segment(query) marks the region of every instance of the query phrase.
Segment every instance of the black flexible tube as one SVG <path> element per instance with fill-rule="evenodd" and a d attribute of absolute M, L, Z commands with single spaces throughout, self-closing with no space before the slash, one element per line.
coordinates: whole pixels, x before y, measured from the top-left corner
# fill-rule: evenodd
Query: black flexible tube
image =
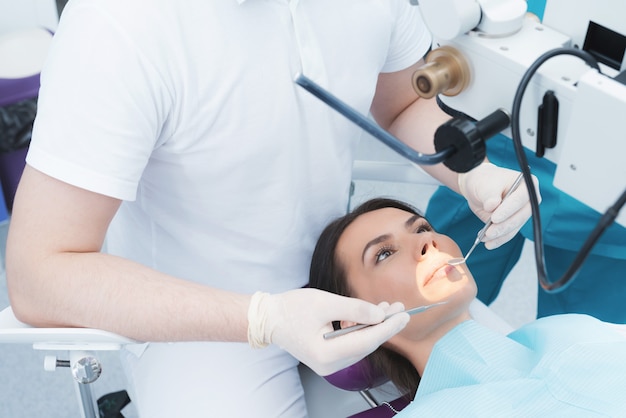
<path fill-rule="evenodd" d="M 540 56 L 528 69 L 523 76 L 515 94 L 511 114 L 511 130 L 516 156 L 528 190 L 532 212 L 535 257 L 539 281 L 542 289 L 549 293 L 554 293 L 564 290 L 576 276 L 581 266 L 589 254 L 592 248 L 603 233 L 613 222 L 626 202 L 626 189 L 612 207 L 603 215 L 582 246 L 574 260 L 563 276 L 553 282 L 548 279 L 545 264 L 541 223 L 538 198 L 534 188 L 527 160 L 521 140 L 520 127 L 520 112 L 523 95 L 532 77 L 539 67 L 549 59 L 558 55 L 571 55 L 581 58 L 591 67 L 600 71 L 597 61 L 587 52 L 572 48 L 558 48 L 549 51 Z"/>
<path fill-rule="evenodd" d="M 456 152 L 455 148 L 450 147 L 433 154 L 423 154 L 410 147 L 366 117 L 361 114 L 343 102 L 326 90 L 302 74 L 298 74 L 295 79 L 295 82 L 332 108 L 363 129 L 405 158 L 419 165 L 434 165 L 444 161 Z"/>

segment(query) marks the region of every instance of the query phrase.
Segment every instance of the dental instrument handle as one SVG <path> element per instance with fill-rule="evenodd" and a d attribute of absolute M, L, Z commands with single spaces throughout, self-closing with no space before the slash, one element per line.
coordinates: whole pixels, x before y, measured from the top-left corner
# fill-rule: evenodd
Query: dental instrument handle
<path fill-rule="evenodd" d="M 346 328 L 342 328 L 328 333 L 324 334 L 324 339 L 328 339 L 340 336 L 355 331 L 371 326 L 370 324 L 360 324 L 352 326 Z"/>
<path fill-rule="evenodd" d="M 460 260 L 463 260 L 457 264 L 465 263 L 471 254 L 481 241 L 481 240 L 484 235 L 479 233 L 472 246 L 465 256 Z M 486 225 L 487 227 L 490 225 Z"/>
<path fill-rule="evenodd" d="M 324 339 L 328 339 L 340 336 L 355 331 L 378 324 L 358 324 L 352 326 L 336 330 L 323 334 Z M 432 304 L 418 307 L 414 308 L 404 311 L 410 315 L 425 311 L 431 308 L 440 305 L 445 304 L 449 301 L 443 301 Z M 383 321 L 388 319 L 392 316 L 397 314 L 397 313 L 386 316 Z"/>

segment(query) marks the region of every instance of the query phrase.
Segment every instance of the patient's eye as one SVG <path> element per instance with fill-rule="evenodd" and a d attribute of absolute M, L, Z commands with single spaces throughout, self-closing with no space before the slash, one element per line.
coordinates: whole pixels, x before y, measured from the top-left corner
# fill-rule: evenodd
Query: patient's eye
<path fill-rule="evenodd" d="M 429 232 L 433 231 L 433 229 L 431 225 L 426 221 L 422 219 L 420 223 L 416 225 L 415 229 L 415 233 Z"/>
<path fill-rule="evenodd" d="M 393 249 L 389 246 L 384 246 L 379 249 L 375 256 L 375 263 L 378 263 L 384 260 L 388 257 L 392 255 L 394 253 Z"/>

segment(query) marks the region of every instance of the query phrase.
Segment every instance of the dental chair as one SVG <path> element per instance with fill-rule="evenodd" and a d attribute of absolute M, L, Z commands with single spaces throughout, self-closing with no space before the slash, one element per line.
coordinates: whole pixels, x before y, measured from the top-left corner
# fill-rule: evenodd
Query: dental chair
<path fill-rule="evenodd" d="M 11 307 L 6 307 L 0 314 L 0 344 L 22 344 L 47 353 L 44 359 L 44 370 L 52 371 L 61 368 L 69 368 L 77 393 L 83 418 L 98 418 L 98 408 L 94 399 L 91 384 L 97 381 L 103 369 L 97 354 L 102 351 L 117 351 L 130 344 L 137 344 L 132 340 L 103 330 L 75 328 L 34 328 L 22 323 L 15 318 Z M 374 373 L 368 362 L 364 359 L 349 367 L 322 379 L 302 364 L 301 373 L 311 418 L 343 416 L 354 418 L 386 418 L 394 415 L 409 403 L 391 384 L 386 376 Z M 391 182 L 399 182 L 414 187 L 416 183 L 435 188 L 439 185 L 433 179 L 410 164 L 399 160 L 381 161 L 387 149 L 380 150 L 375 147 L 365 151 L 368 155 L 360 156 L 354 165 L 353 176 L 355 183 L 352 191 L 351 204 L 356 204 L 358 200 L 383 194 L 366 186 L 362 182 L 380 182 L 387 185 Z M 470 307 L 472 314 L 476 320 L 505 335 L 513 329 L 484 304 L 476 300 Z M 351 397 L 350 405 L 341 409 L 352 412 L 337 414 L 337 405 L 315 405 L 316 402 L 328 404 L 330 392 L 334 395 Z M 66 358 L 57 358 L 54 352 L 65 352 Z M 429 197 L 428 193 L 420 193 L 425 203 Z M 421 202 L 412 202 L 418 207 L 425 207 Z M 404 191 L 397 192 L 403 195 Z"/>
<path fill-rule="evenodd" d="M 82 418 L 99 418 L 98 407 L 90 385 L 100 377 L 102 372 L 102 365 L 96 353 L 102 351 L 117 351 L 127 344 L 136 344 L 136 341 L 102 330 L 83 328 L 36 328 L 23 323 L 16 319 L 11 308 L 7 307 L 0 312 L 0 344 L 20 344 L 31 345 L 34 350 L 44 351 L 48 353 L 44 358 L 43 368 L 47 371 L 54 371 L 58 368 L 69 368 L 75 384 L 76 392 L 79 398 L 81 413 Z M 65 352 L 67 357 L 61 359 L 57 357 L 58 352 Z"/>
<path fill-rule="evenodd" d="M 118 351 L 127 345 L 138 344 L 134 340 L 102 330 L 83 328 L 38 328 L 27 325 L 16 319 L 11 308 L 7 307 L 0 312 L 0 344 L 16 344 L 29 345 L 35 350 L 46 352 L 43 363 L 44 371 L 54 371 L 60 368 L 69 368 L 77 393 L 82 418 L 100 418 L 98 405 L 94 397 L 91 384 L 97 381 L 104 369 L 98 357 L 98 353 L 104 351 Z M 409 400 L 399 393 L 395 393 L 386 376 L 374 372 L 367 360 L 363 359 L 359 362 L 324 378 L 330 385 L 347 392 L 359 392 L 370 408 L 350 415 L 349 418 L 390 418 L 409 404 Z M 498 332 L 506 334 L 513 328 L 505 322 L 485 305 L 476 299 L 469 308 L 475 319 Z M 391 400 L 378 401 L 371 390 L 378 389 L 387 384 L 387 394 L 394 395 Z M 59 352 L 65 353 L 65 358 L 59 358 Z M 319 383 L 311 383 L 310 377 L 308 385 Z M 305 391 L 309 388 L 305 382 Z"/>
<path fill-rule="evenodd" d="M 351 366 L 325 377 L 325 379 L 333 385 L 341 389 L 348 391 L 358 391 L 369 406 L 371 408 L 352 415 L 347 418 L 383 418 L 392 417 L 409 404 L 410 399 L 398 393 L 394 399 L 382 401 L 378 400 L 372 393 L 372 389 L 379 388 L 390 381 L 385 375 L 376 372 L 366 358 Z"/>

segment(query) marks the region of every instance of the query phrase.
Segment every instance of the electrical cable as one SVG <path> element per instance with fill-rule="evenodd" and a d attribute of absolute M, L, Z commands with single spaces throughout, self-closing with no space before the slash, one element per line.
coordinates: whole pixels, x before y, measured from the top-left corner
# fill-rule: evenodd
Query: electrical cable
<path fill-rule="evenodd" d="M 576 276 L 581 266 L 589 254 L 592 248 L 603 233 L 613 222 L 626 202 L 626 189 L 612 206 L 606 211 L 588 237 L 579 251 L 574 260 L 563 276 L 553 282 L 548 279 L 545 264 L 541 223 L 538 198 L 532 180 L 528 163 L 521 140 L 520 125 L 520 112 L 523 95 L 532 77 L 541 65 L 551 58 L 560 55 L 571 55 L 581 58 L 586 64 L 600 72 L 599 65 L 593 56 L 585 51 L 573 48 L 556 48 L 543 54 L 527 69 L 522 78 L 515 94 L 511 114 L 511 126 L 512 138 L 517 159 L 528 189 L 532 213 L 532 217 L 534 241 L 534 249 L 539 281 L 542 289 L 548 293 L 556 293 L 565 289 Z"/>

